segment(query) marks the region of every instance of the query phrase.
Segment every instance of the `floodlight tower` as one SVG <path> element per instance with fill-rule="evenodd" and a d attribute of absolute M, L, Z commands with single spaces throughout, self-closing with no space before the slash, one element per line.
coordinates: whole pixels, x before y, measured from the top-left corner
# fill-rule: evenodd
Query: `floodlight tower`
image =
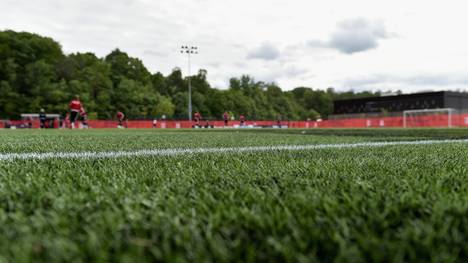
<path fill-rule="evenodd" d="M 181 46 L 181 48 L 180 52 L 184 54 L 184 53 L 187 54 L 188 60 L 188 112 L 189 120 L 192 121 L 192 108 L 191 89 L 191 55 L 198 54 L 198 47 L 194 46 Z"/>

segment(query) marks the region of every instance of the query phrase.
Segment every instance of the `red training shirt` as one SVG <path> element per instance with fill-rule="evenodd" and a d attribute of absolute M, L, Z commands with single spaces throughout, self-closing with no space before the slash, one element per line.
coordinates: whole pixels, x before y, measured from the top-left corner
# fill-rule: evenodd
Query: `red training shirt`
<path fill-rule="evenodd" d="M 71 111 L 73 111 L 80 112 L 80 111 L 82 107 L 81 102 L 78 100 L 75 99 L 71 101 L 69 105 Z"/>

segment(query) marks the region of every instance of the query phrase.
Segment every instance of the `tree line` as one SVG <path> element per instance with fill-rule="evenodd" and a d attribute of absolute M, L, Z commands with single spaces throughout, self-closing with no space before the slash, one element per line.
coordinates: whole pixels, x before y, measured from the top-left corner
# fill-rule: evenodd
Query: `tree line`
<path fill-rule="evenodd" d="M 18 118 L 21 113 L 37 112 L 43 107 L 47 112 L 64 114 L 68 109 L 68 103 L 74 95 L 79 95 L 91 119 L 112 119 L 117 111 L 123 111 L 131 119 L 159 118 L 164 115 L 169 119 L 187 119 L 188 81 L 179 68 L 174 68 L 172 72 L 166 76 L 159 72 L 151 73 L 144 65 L 140 59 L 132 57 L 117 48 L 102 59 L 91 53 L 82 53 L 64 54 L 59 43 L 50 38 L 26 32 L 0 31 L 0 118 Z M 223 90 L 212 87 L 207 80 L 208 71 L 201 69 L 191 77 L 193 111 L 199 111 L 204 117 L 220 119 L 224 111 L 228 111 L 233 116 L 243 115 L 248 119 L 269 119 L 300 120 L 325 118 L 333 111 L 333 100 L 347 98 L 371 96 L 379 96 L 381 92 L 356 92 L 352 91 L 340 93 L 331 88 L 324 90 L 301 87 L 285 92 L 275 83 L 257 81 L 248 75 L 231 78 L 228 89 Z"/>

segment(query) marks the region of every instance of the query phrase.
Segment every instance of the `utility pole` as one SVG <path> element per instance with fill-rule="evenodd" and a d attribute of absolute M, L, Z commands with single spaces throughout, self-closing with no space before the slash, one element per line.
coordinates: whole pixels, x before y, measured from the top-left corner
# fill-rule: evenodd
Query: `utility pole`
<path fill-rule="evenodd" d="M 182 46 L 180 52 L 183 53 L 187 54 L 188 60 L 188 116 L 190 121 L 192 121 L 192 107 L 191 88 L 191 55 L 198 54 L 198 47 L 194 46 Z"/>

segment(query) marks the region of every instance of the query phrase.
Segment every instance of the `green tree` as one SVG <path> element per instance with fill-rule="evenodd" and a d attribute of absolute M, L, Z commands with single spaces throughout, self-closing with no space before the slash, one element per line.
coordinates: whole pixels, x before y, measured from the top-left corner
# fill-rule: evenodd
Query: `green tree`
<path fill-rule="evenodd" d="M 119 50 L 120 49 L 116 49 L 105 57 L 105 61 L 110 65 L 111 69 L 111 77 L 113 82 L 115 86 L 119 85 L 119 84 L 124 78 L 139 82 L 144 85 L 151 85 L 151 75 L 144 65 L 140 59 L 135 58 L 128 56 L 128 54 Z"/>
<path fill-rule="evenodd" d="M 0 116 L 17 118 L 23 112 L 36 112 L 41 108 L 58 113 L 62 113 L 68 110 L 68 103 L 75 94 L 80 95 L 89 115 L 96 118 L 107 119 L 114 117 L 118 110 L 124 111 L 129 118 L 150 118 L 155 115 L 186 119 L 188 102 L 188 78 L 183 76 L 180 68 L 174 68 L 170 74 L 166 76 L 159 72 L 151 74 L 140 59 L 132 57 L 116 48 L 104 58 L 98 58 L 94 53 L 76 53 L 64 55 L 59 43 L 49 38 L 25 32 L 0 31 Z M 207 79 L 209 73 L 201 68 L 196 75 L 191 76 L 193 111 L 200 111 L 205 118 L 220 118 L 225 110 L 237 116 L 244 115 L 248 119 L 275 119 L 302 120 L 326 117 L 333 112 L 333 100 L 361 97 L 380 96 L 382 92 L 356 91 L 337 92 L 333 87 L 324 90 L 299 87 L 291 91 L 283 91 L 277 84 L 258 81 L 248 75 L 243 75 L 237 78 L 230 78 L 228 90 L 213 89 Z"/>
<path fill-rule="evenodd" d="M 19 107 L 18 103 L 20 100 L 19 96 L 21 95 L 15 91 L 11 86 L 9 82 L 5 81 L 1 80 L 3 81 L 0 81 L 0 116 L 1 118 L 18 117 L 17 114 L 17 108 Z"/>
<path fill-rule="evenodd" d="M 172 102 L 170 98 L 164 96 L 160 96 L 159 101 L 156 105 L 155 110 L 154 108 L 153 116 L 160 118 L 161 116 L 165 115 L 167 119 L 168 118 L 172 118 L 174 116 L 175 110 L 175 106 Z"/>

